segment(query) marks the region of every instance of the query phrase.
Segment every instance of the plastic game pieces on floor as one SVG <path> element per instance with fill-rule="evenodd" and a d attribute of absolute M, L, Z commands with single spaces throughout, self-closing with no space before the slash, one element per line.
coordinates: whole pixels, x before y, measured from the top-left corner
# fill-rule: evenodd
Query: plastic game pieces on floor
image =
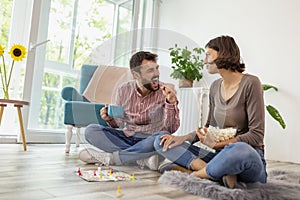
<path fill-rule="evenodd" d="M 120 186 L 118 186 L 116 194 L 116 197 L 119 198 L 123 196 L 122 192 L 121 194 L 121 190 Z"/>
<path fill-rule="evenodd" d="M 76 175 L 77 175 L 81 178 L 89 182 L 97 182 L 116 181 L 122 181 L 135 180 L 134 173 L 131 174 L 133 175 L 130 175 L 124 172 L 114 169 L 111 168 L 107 169 L 103 169 L 100 167 L 97 168 L 99 169 L 84 169 L 78 168 L 77 172 L 76 170 Z"/>

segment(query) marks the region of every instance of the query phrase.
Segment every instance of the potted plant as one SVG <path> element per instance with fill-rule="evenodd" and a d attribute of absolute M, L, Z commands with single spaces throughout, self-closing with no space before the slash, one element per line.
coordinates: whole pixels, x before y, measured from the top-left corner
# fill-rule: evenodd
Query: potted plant
<path fill-rule="evenodd" d="M 202 48 L 194 48 L 192 51 L 187 48 L 187 46 L 184 48 L 179 48 L 175 43 L 175 47 L 169 48 L 170 52 L 171 60 L 173 71 L 170 75 L 171 77 L 175 79 L 179 79 L 179 87 L 192 87 L 193 83 L 194 79 L 195 80 L 199 81 L 202 77 L 202 71 L 204 66 L 204 62 L 202 58 L 201 59 L 201 55 L 204 51 L 205 50 Z"/>

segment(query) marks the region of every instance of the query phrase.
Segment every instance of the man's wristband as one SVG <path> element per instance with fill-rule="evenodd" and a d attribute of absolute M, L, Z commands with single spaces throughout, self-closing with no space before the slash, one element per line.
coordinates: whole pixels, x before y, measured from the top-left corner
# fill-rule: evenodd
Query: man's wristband
<path fill-rule="evenodd" d="M 178 100 L 175 100 L 173 103 L 169 102 L 169 101 L 166 97 L 166 101 L 169 105 L 170 104 L 174 105 L 178 103 Z"/>

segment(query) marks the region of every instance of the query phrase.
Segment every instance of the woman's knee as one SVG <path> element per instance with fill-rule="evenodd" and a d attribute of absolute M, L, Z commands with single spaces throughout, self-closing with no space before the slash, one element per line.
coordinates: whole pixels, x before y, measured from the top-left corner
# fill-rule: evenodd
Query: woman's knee
<path fill-rule="evenodd" d="M 242 142 L 236 142 L 238 143 L 231 144 L 229 152 L 235 159 L 238 159 L 245 160 L 245 158 L 250 159 L 256 159 L 260 160 L 260 158 L 258 154 L 253 147 L 246 143 Z"/>
<path fill-rule="evenodd" d="M 249 150 L 251 148 L 253 148 L 251 146 L 244 142 L 238 142 L 234 143 L 231 143 L 227 146 L 224 148 L 227 149 L 230 151 L 240 151 L 245 152 Z"/>

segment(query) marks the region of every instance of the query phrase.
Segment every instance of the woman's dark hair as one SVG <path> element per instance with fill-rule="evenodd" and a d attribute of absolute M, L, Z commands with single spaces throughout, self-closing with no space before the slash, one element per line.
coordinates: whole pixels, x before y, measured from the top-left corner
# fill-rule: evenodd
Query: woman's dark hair
<path fill-rule="evenodd" d="M 157 60 L 158 55 L 153 53 L 145 51 L 141 51 L 136 53 L 131 57 L 130 62 L 130 68 L 132 71 L 136 71 L 140 73 L 140 65 L 141 65 L 143 60 L 146 60 L 156 62 Z"/>
<path fill-rule="evenodd" d="M 214 63 L 216 63 L 218 69 L 223 69 L 221 68 L 228 69 L 234 71 L 243 72 L 245 69 L 245 64 L 241 62 L 240 53 L 239 47 L 238 46 L 233 38 L 229 36 L 221 36 L 211 40 L 207 43 L 205 47 L 213 49 L 218 52 L 218 56 L 216 60 L 214 60 Z"/>

